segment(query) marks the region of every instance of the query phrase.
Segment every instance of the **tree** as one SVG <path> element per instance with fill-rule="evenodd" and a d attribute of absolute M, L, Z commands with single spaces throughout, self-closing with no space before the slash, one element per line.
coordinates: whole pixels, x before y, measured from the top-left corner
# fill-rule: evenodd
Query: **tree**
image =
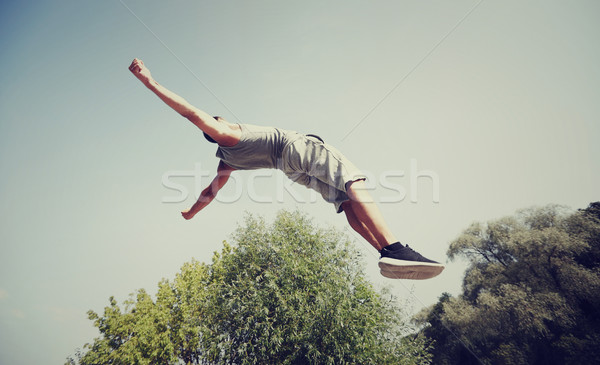
<path fill-rule="evenodd" d="M 593 203 L 586 209 L 568 215 L 565 209 L 555 206 L 525 210 L 512 217 L 508 217 L 485 224 L 475 223 L 450 245 L 448 256 L 452 259 L 459 257 L 466 258 L 470 263 L 463 281 L 463 293 L 457 298 L 443 296 L 437 304 L 418 316 L 421 322 L 430 324 L 424 330 L 424 334 L 436 339 L 433 362 L 443 364 L 459 363 L 546 364 L 568 364 L 597 363 L 600 353 L 600 203 Z"/>
<path fill-rule="evenodd" d="M 443 293 L 440 297 L 438 303 L 420 312 L 413 318 L 415 322 L 422 325 L 427 324 L 423 329 L 421 333 L 431 341 L 432 345 L 429 350 L 433 356 L 433 363 L 438 364 L 448 364 L 477 365 L 480 363 L 478 359 L 472 352 L 470 344 L 466 344 L 464 336 L 462 339 L 443 322 L 444 307 L 453 297 L 448 293 Z"/>
<path fill-rule="evenodd" d="M 88 351 L 68 360 L 73 364 L 174 364 L 180 362 L 188 364 L 326 364 L 358 363 L 363 364 L 427 364 L 429 359 L 424 338 L 411 333 L 412 329 L 391 295 L 386 292 L 376 292 L 365 276 L 359 254 L 344 235 L 332 229 L 318 229 L 304 214 L 285 212 L 280 213 L 273 224 L 269 226 L 261 219 L 249 216 L 233 235 L 232 245 L 225 242 L 221 254 L 216 252 L 210 265 L 194 261 L 184 265 L 174 281 L 161 280 L 155 302 L 142 289 L 120 309 L 112 297 L 102 316 L 90 311 L 89 315 L 102 335 L 84 349 Z"/>

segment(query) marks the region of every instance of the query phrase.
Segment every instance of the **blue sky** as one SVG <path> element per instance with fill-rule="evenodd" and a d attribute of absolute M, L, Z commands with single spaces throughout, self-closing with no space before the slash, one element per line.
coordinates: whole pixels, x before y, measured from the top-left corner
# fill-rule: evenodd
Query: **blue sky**
<path fill-rule="evenodd" d="M 139 287 L 153 291 L 160 278 L 172 278 L 182 264 L 193 257 L 206 262 L 249 211 L 272 218 L 279 209 L 302 209 L 320 223 L 347 230 L 345 219 L 322 200 L 311 201 L 307 190 L 295 188 L 302 201 L 282 190 L 282 175 L 240 172 L 221 199 L 187 223 L 178 212 L 189 207 L 218 164 L 213 146 L 206 143 L 197 129 L 160 102 L 126 70 L 134 56 L 143 59 L 158 81 L 209 113 L 240 122 L 276 126 L 319 135 L 337 147 L 370 176 L 372 192 L 397 236 L 429 257 L 443 260 L 449 242 L 472 222 L 498 218 L 525 207 L 555 203 L 581 209 L 599 199 L 600 173 L 600 79 L 599 4 L 594 1 L 560 2 L 483 1 L 293 2 L 257 1 L 206 2 L 92 1 L 41 1 L 26 3 L 10 0 L 0 4 L 0 218 L 0 364 L 59 363 L 97 334 L 85 311 L 101 311 L 113 294 L 120 302 Z M 367 272 L 376 285 L 390 285 L 400 298 L 412 298 L 415 310 L 434 302 L 443 291 L 459 293 L 463 263 L 450 263 L 441 277 L 423 282 L 392 281 L 378 276 L 375 251 L 349 231 L 365 258 Z M 185 199 L 163 183 L 185 187 Z"/>

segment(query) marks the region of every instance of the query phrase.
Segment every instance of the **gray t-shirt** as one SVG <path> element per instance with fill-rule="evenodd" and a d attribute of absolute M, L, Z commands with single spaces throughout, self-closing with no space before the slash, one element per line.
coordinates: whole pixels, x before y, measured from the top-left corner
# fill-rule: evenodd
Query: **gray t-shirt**
<path fill-rule="evenodd" d="M 273 127 L 268 127 L 245 124 L 239 124 L 241 129 L 241 136 L 240 140 L 236 145 L 229 147 L 219 146 L 215 155 L 228 165 L 239 170 L 249 170 L 265 168 L 280 168 L 282 154 L 286 147 L 304 136 L 296 132 L 285 130 Z"/>

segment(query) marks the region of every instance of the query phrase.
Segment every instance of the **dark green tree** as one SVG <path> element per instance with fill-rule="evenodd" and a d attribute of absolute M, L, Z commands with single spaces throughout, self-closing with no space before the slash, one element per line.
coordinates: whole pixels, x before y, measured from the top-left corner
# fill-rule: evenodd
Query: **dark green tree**
<path fill-rule="evenodd" d="M 434 364 L 448 364 L 477 365 L 481 363 L 472 352 L 470 345 L 463 342 L 467 339 L 460 337 L 444 324 L 442 315 L 444 314 L 444 306 L 451 300 L 452 296 L 448 293 L 443 293 L 440 297 L 438 303 L 422 311 L 414 317 L 415 322 L 422 325 L 426 324 L 421 333 L 430 340 L 432 345 L 428 348 L 433 356 Z"/>
<path fill-rule="evenodd" d="M 215 253 L 211 265 L 194 262 L 186 263 L 173 281 L 161 281 L 155 301 L 142 290 L 121 309 L 113 299 L 102 315 L 88 312 L 101 334 L 92 344 L 85 345 L 84 352 L 68 360 L 73 364 L 272 364 L 428 364 L 430 356 L 423 337 L 412 334 L 412 329 L 393 297 L 388 292 L 377 292 L 366 279 L 358 252 L 344 235 L 332 229 L 318 229 L 304 214 L 285 212 L 280 213 L 273 224 L 268 225 L 261 219 L 249 216 L 233 235 L 231 245 L 225 242 L 221 253 Z"/>
<path fill-rule="evenodd" d="M 598 363 L 600 350 L 600 203 L 592 203 L 587 209 L 568 214 L 565 209 L 555 206 L 524 210 L 514 216 L 482 224 L 474 223 L 457 239 L 451 243 L 448 254 L 451 259 L 458 257 L 466 258 L 470 263 L 463 280 L 463 293 L 457 298 L 443 296 L 437 304 L 417 317 L 421 323 L 429 323 L 423 332 L 435 340 L 434 363 L 445 364 L 485 363 L 496 364 L 585 364 Z"/>

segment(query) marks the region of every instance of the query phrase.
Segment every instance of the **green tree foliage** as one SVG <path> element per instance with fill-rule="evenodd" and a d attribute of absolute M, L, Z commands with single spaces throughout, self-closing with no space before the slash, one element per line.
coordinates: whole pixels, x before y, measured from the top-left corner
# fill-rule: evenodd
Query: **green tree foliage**
<path fill-rule="evenodd" d="M 173 281 L 161 280 L 155 301 L 142 289 L 120 308 L 112 297 L 102 316 L 90 311 L 89 316 L 102 335 L 84 347 L 85 351 L 68 360 L 70 364 L 316 364 L 428 364 L 430 359 L 423 337 L 413 335 L 393 297 L 386 292 L 378 293 L 366 279 L 358 253 L 345 236 L 334 230 L 317 229 L 302 213 L 280 212 L 272 226 L 252 216 L 233 234 L 233 245 L 225 243 L 221 254 L 216 252 L 210 265 L 194 261 L 184 265 Z"/>
<path fill-rule="evenodd" d="M 467 228 L 460 237 L 451 243 L 448 254 L 451 259 L 458 257 L 465 258 L 470 262 L 463 281 L 463 293 L 457 299 L 445 294 L 436 305 L 420 314 L 417 320 L 429 324 L 422 332 L 435 341 L 434 364 L 474 364 L 478 363 L 503 364 L 598 364 L 600 353 L 600 203 L 593 203 L 586 209 L 568 215 L 563 208 L 555 206 L 525 210 L 514 216 L 482 224 L 476 223 Z"/>

